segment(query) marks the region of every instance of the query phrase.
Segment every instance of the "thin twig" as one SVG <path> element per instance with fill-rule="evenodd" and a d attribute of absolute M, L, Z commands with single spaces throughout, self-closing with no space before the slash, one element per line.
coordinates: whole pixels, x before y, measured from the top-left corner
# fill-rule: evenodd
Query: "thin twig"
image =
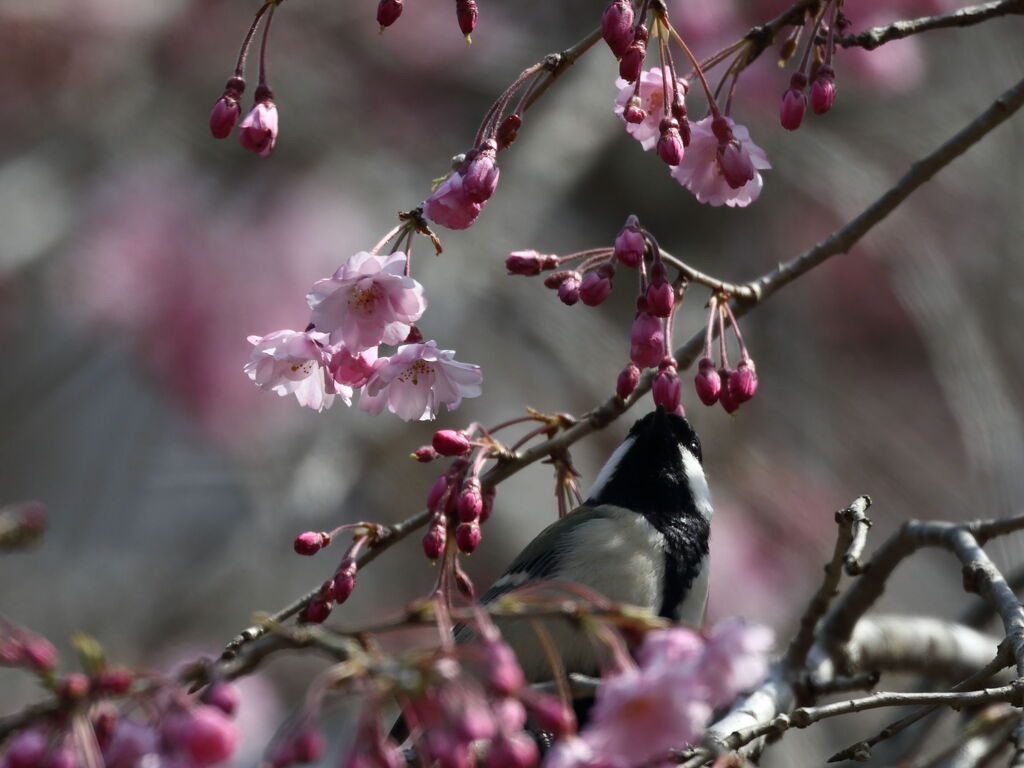
<path fill-rule="evenodd" d="M 836 42 L 843 48 L 858 47 L 868 50 L 872 50 L 887 42 L 901 39 L 917 34 L 938 29 L 971 26 L 999 16 L 1015 14 L 1024 14 L 1024 0 L 995 0 L 995 1 L 967 7 L 945 14 L 895 22 L 889 25 L 871 28 L 860 33 L 837 38 Z"/>

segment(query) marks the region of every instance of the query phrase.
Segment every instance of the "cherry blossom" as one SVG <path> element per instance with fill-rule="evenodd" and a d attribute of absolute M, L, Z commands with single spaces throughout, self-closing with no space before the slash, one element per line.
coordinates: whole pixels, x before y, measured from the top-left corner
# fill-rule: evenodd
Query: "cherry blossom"
<path fill-rule="evenodd" d="M 454 350 L 439 350 L 434 340 L 419 344 L 402 345 L 392 357 L 379 360 L 376 369 L 360 395 L 359 408 L 377 415 L 386 407 L 405 421 L 434 419 L 439 411 L 440 403 L 444 403 L 449 411 L 457 409 L 464 397 L 478 397 L 481 393 L 482 373 L 479 366 L 454 361 Z"/>
<path fill-rule="evenodd" d="M 657 144 L 661 133 L 660 128 L 662 117 L 671 116 L 671 105 L 665 106 L 665 80 L 672 77 L 667 72 L 667 68 L 655 67 L 643 72 L 639 79 L 640 85 L 638 95 L 640 102 L 640 108 L 647 114 L 640 123 L 625 122 L 627 133 L 641 143 L 644 150 L 652 150 Z M 620 90 L 615 102 L 614 113 L 622 117 L 625 123 L 624 112 L 635 90 L 635 85 L 619 77 L 615 84 Z M 680 98 L 684 98 L 688 90 L 688 83 L 683 79 L 677 79 Z"/>
<path fill-rule="evenodd" d="M 268 88 L 261 93 L 262 85 L 256 95 L 256 102 L 251 110 L 239 124 L 241 145 L 246 149 L 256 153 L 261 157 L 268 157 L 274 148 L 278 134 L 278 114 L 276 106 Z M 215 130 L 211 121 L 211 131 Z"/>
<path fill-rule="evenodd" d="M 351 256 L 331 277 L 316 282 L 306 297 L 312 312 L 311 321 L 317 329 L 330 335 L 331 343 L 343 343 L 350 354 L 360 353 L 381 344 L 398 345 L 408 336 L 412 324 L 421 317 L 426 307 L 422 286 L 406 274 L 407 255 L 401 251 L 386 256 L 362 251 Z"/>
<path fill-rule="evenodd" d="M 244 367 L 244 371 L 261 389 L 273 391 L 282 396 L 294 393 L 300 405 L 320 411 L 330 407 L 335 395 L 341 395 L 347 405 L 351 403 L 352 388 L 336 384 L 328 366 L 327 354 L 322 344 L 325 335 L 312 332 L 299 332 L 285 329 L 272 332 L 264 337 L 250 336 L 247 340 L 254 345 L 249 361 Z"/>
<path fill-rule="evenodd" d="M 712 119 L 710 115 L 692 125 L 691 142 L 680 164 L 671 172 L 673 177 L 696 196 L 699 202 L 717 206 L 744 207 L 756 200 L 764 183 L 758 170 L 771 168 L 766 152 L 751 141 L 748 129 L 727 117 L 722 117 L 731 131 L 733 141 L 723 145 L 712 130 Z M 744 155 L 749 158 L 752 170 L 752 178 L 736 188 L 732 187 L 724 174 L 720 159 L 722 146 L 729 150 L 728 158 L 732 161 L 742 161 Z"/>

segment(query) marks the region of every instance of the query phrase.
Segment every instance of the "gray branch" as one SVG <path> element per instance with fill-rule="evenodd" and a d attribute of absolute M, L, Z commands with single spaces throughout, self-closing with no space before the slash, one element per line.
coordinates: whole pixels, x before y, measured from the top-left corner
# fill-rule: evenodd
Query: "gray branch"
<path fill-rule="evenodd" d="M 999 16 L 1024 13 L 1024 0 L 995 0 L 995 1 L 962 8 L 946 14 L 901 21 L 885 26 L 871 28 L 858 34 L 837 38 L 836 42 L 844 48 L 858 47 L 868 50 L 872 50 L 887 42 L 901 39 L 917 34 L 938 29 L 971 26 Z"/>

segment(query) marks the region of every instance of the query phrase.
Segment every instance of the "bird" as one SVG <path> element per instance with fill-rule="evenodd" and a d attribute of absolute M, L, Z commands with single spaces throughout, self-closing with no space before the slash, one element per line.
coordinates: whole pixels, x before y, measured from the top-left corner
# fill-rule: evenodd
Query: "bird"
<path fill-rule="evenodd" d="M 614 602 L 635 605 L 672 622 L 698 628 L 703 624 L 709 588 L 709 537 L 713 506 L 704 470 L 701 442 L 686 418 L 659 407 L 636 421 L 625 438 L 603 466 L 583 503 L 536 535 L 480 599 L 485 605 L 527 585 L 543 590 L 543 583 L 580 585 Z M 560 656 L 565 672 L 594 676 L 600 672 L 600 656 L 594 642 L 577 627 L 564 620 L 553 619 L 542 622 Z M 514 650 L 528 682 L 551 680 L 554 671 L 533 626 L 527 621 L 500 619 L 496 622 L 507 644 Z"/>

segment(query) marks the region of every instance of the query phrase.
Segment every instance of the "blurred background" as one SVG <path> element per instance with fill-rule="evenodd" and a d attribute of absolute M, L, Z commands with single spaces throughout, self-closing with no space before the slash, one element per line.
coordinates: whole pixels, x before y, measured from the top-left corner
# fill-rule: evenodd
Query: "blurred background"
<path fill-rule="evenodd" d="M 703 207 L 625 132 L 612 112 L 617 64 L 602 44 L 580 60 L 528 114 L 518 142 L 501 156 L 501 186 L 468 232 L 441 232 L 446 252 L 436 259 L 422 240 L 413 266 L 430 302 L 421 330 L 485 370 L 485 394 L 431 424 L 369 416 L 340 402 L 321 415 L 258 389 L 242 374 L 251 335 L 306 325 L 305 291 L 353 252 L 370 248 L 468 145 L 487 106 L 526 65 L 583 37 L 599 20 L 603 2 L 482 3 L 472 46 L 463 43 L 449 0 L 414 0 L 394 26 L 378 36 L 374 0 L 287 2 L 275 17 L 268 64 L 282 126 L 276 150 L 265 160 L 209 135 L 207 123 L 256 4 L 221 0 L 0 0 L 0 125 L 0 504 L 35 498 L 49 507 L 52 526 L 38 549 L 0 558 L 0 613 L 68 648 L 67 636 L 78 628 L 96 636 L 116 661 L 160 668 L 218 650 L 258 612 L 276 610 L 333 573 L 334 553 L 300 559 L 290 547 L 296 533 L 358 520 L 396 521 L 416 511 L 440 468 L 407 459 L 437 428 L 515 418 L 526 407 L 580 414 L 608 396 L 627 357 L 633 290 L 622 270 L 611 300 L 598 309 L 564 306 L 535 279 L 505 276 L 502 261 L 511 249 L 561 253 L 610 244 L 628 214 L 636 213 L 668 251 L 725 280 L 746 280 L 797 254 L 869 204 L 907 168 L 984 109 L 1024 72 L 1023 21 L 1015 17 L 836 55 L 838 95 L 834 109 L 790 134 L 777 125 L 778 102 L 789 81 L 769 50 L 741 81 L 733 113 L 772 158 L 761 199 L 746 211 Z M 1024 270 L 1024 120 L 1017 116 L 926 185 L 853 250 L 799 281 L 741 322 L 761 379 L 758 397 L 733 416 L 700 405 L 688 384 L 683 400 L 701 437 L 717 512 L 713 529 L 712 618 L 739 615 L 770 624 L 787 638 L 833 545 L 833 512 L 864 492 L 874 497 L 875 543 L 909 517 L 955 519 L 1018 513 L 1024 486 L 1024 345 L 1020 341 Z M 535 465 L 505 483 L 469 571 L 485 585 L 555 513 L 551 467 Z M 435 574 L 414 537 L 360 575 L 357 591 L 332 620 L 356 624 L 395 611 L 430 587 Z M 323 661 L 281 658 L 244 686 L 247 747 L 238 764 L 250 764 Z M 969 606 L 955 561 L 941 553 L 918 556 L 888 589 L 881 608 L 954 617 Z M 698 56 L 707 55 L 786 6 L 778 0 L 686 0 L 671 9 Z M 951 9 L 949 0 L 846 3 L 854 28 Z M 645 405 L 572 450 L 584 490 Z M 38 696 L 27 676 L 0 668 L 0 712 L 10 712 Z M 694 288 L 675 328 L 679 341 L 702 329 L 706 294 Z M 826 729 L 786 738 L 801 760 L 830 755 Z M 990 545 L 996 563 L 1011 569 L 1022 557 L 1021 541 L 1006 538 Z"/>

